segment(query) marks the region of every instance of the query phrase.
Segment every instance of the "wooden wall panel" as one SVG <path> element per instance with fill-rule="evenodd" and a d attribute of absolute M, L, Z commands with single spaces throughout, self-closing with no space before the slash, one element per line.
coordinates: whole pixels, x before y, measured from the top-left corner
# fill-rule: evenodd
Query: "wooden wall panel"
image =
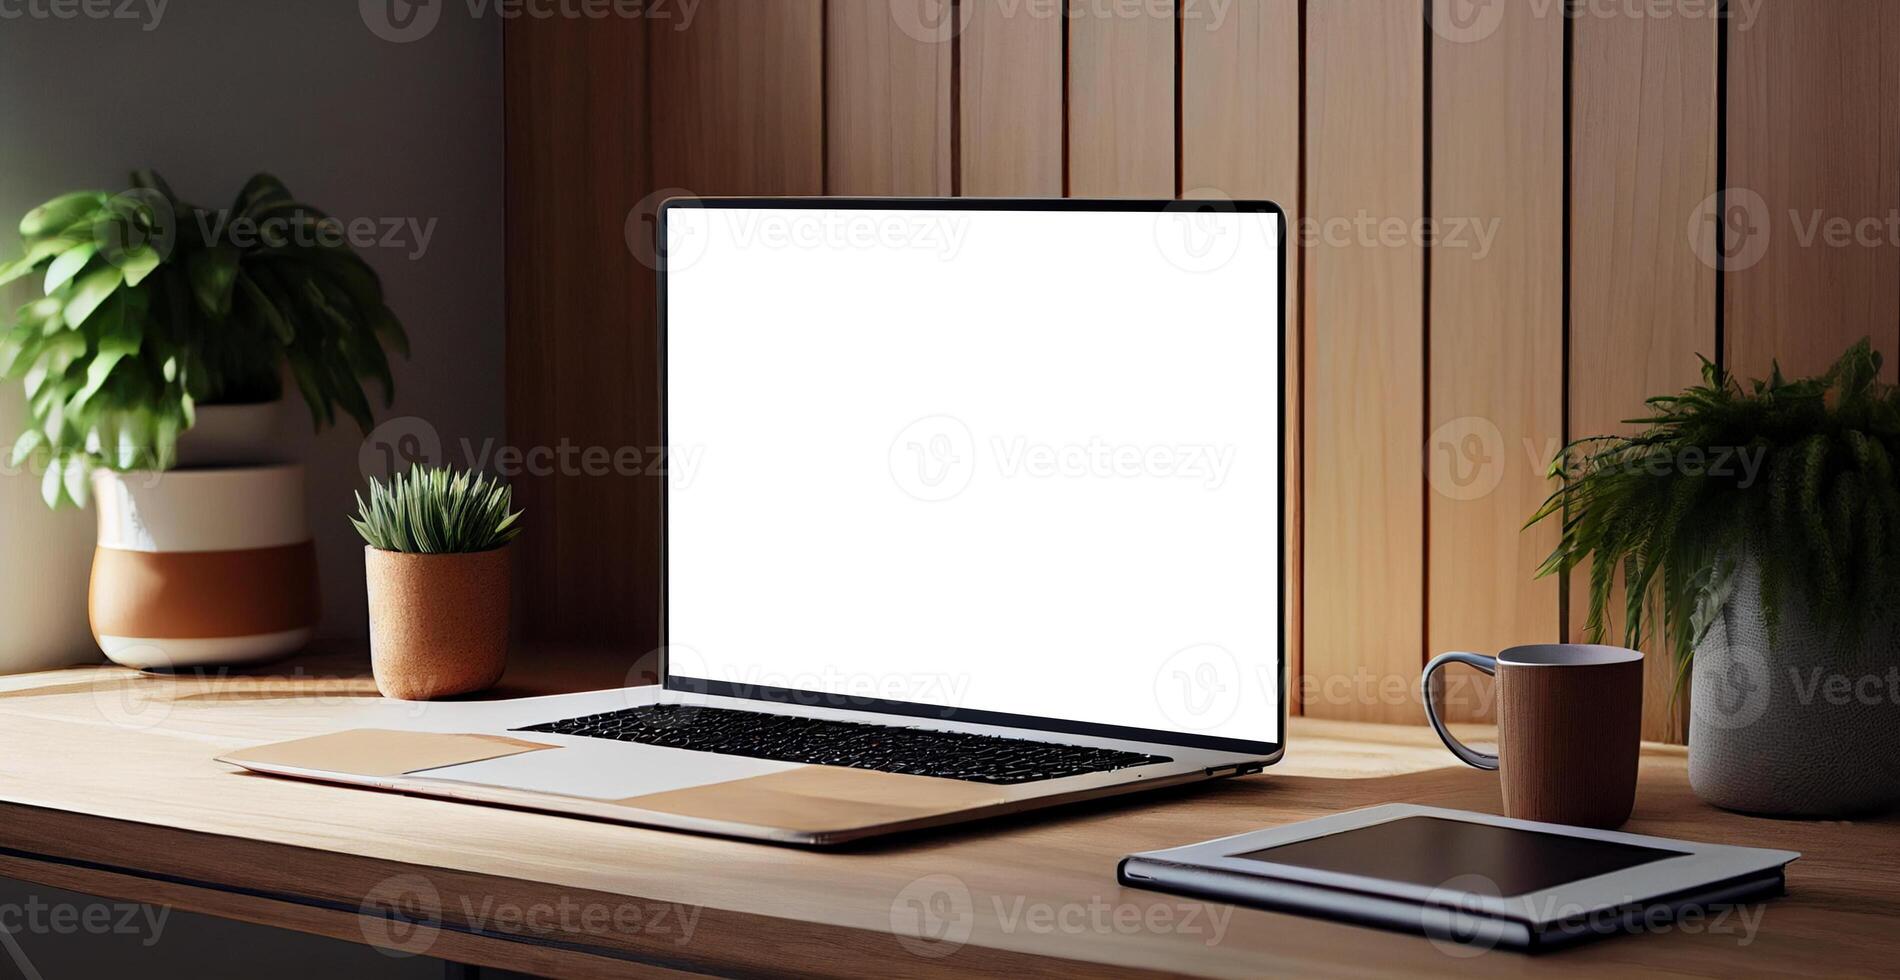
<path fill-rule="evenodd" d="M 1700 379 L 1699 354 L 1716 357 L 1715 225 L 1700 224 L 1691 239 L 1686 216 L 1698 214 L 1717 190 L 1718 24 L 1704 18 L 1582 17 L 1574 25 L 1571 212 L 1570 434 L 1572 438 L 1632 433 L 1625 420 L 1642 417 L 1645 398 L 1677 390 Z M 1652 644 L 1645 670 L 1644 739 L 1677 742 L 1686 740 L 1687 689 L 1672 703 L 1676 666 Z M 1586 641 L 1588 567 L 1573 572 L 1569 587 L 1568 636 L 1574 642 Z M 1622 644 L 1623 618 L 1612 615 L 1609 643 Z"/>
<path fill-rule="evenodd" d="M 1791 372 L 1813 372 L 1859 335 L 1873 334 L 1900 378 L 1900 251 L 1890 221 L 1900 210 L 1900 114 L 1900 6 L 1883 0 L 1769 0 L 1728 21 L 1597 10 L 1572 22 L 1571 183 L 1565 188 L 1562 4 L 1494 5 L 1474 21 L 1426 17 L 1454 0 L 1176 0 L 1177 10 L 1111 0 L 778 0 L 701 5 L 687 30 L 638 19 L 518 19 L 505 26 L 510 441 L 521 447 L 657 444 L 647 210 L 658 193 L 1076 195 L 1273 197 L 1293 212 L 1303 249 L 1288 290 L 1295 430 L 1291 640 L 1315 715 L 1416 722 L 1415 678 L 1428 650 L 1545 640 L 1563 629 L 1554 583 L 1528 580 L 1555 531 L 1519 534 L 1516 526 L 1546 491 L 1537 462 L 1564 437 L 1612 431 L 1649 396 L 1694 379 L 1694 354 L 1720 342 L 1733 370 L 1760 375 L 1777 356 Z M 522 626 L 530 633 L 651 644 L 655 619 L 659 484 L 643 478 L 526 475 L 517 483 L 535 528 L 520 545 Z M 1680 737 L 1680 716 L 1666 713 L 1668 664 L 1651 665 L 1647 735 Z M 1570 194 L 1570 347 L 1563 348 L 1564 192 Z M 1468 498 L 1452 461 L 1481 462 L 1496 483 Z M 1727 151 L 1728 214 L 1713 215 L 1718 149 Z M 1429 254 L 1419 241 L 1428 214 L 1442 235 Z M 1573 587 L 1568 632 L 1581 632 L 1581 596 Z M 1717 240 L 1718 220 L 1759 234 Z M 1718 38 L 1729 44 L 1728 76 L 1717 79 Z M 1834 224 L 1874 240 L 1831 242 Z"/>
<path fill-rule="evenodd" d="M 1300 0 L 1263 0 L 1229 8 L 1224 18 L 1217 18 L 1214 0 L 1185 0 L 1182 6 L 1181 85 L 1181 179 L 1184 197 L 1221 200 L 1266 199 L 1279 203 L 1288 213 L 1290 246 L 1297 241 L 1300 168 Z M 1286 469 L 1289 545 L 1283 574 L 1286 595 L 1289 705 L 1297 713 L 1302 678 L 1300 536 L 1303 527 L 1299 366 L 1302 362 L 1299 254 L 1289 252 L 1286 302 L 1288 386 L 1285 408 L 1289 440 Z"/>
<path fill-rule="evenodd" d="M 650 218 L 660 188 L 705 193 L 818 193 L 821 188 L 821 7 L 818 0 L 787 0 L 754 10 L 706 5 L 686 31 L 653 28 L 642 18 L 525 18 L 508 23 L 505 40 L 509 252 L 508 423 L 510 442 L 521 450 L 575 448 L 551 473 L 527 473 L 516 480 L 531 525 L 521 547 L 520 623 L 528 635 L 612 642 L 637 653 L 657 646 L 661 485 L 657 476 L 587 468 L 578 452 L 592 448 L 648 454 L 660 445 Z M 649 70 L 665 84 L 648 99 Z"/>
<path fill-rule="evenodd" d="M 1357 232 L 1360 215 L 1412 225 L 1423 217 L 1424 143 L 1423 11 L 1419 0 L 1378 3 L 1309 3 L 1307 10 L 1306 216 L 1322 233 L 1307 251 L 1305 274 L 1306 382 L 1305 671 L 1320 682 L 1309 688 L 1303 711 L 1314 716 L 1417 723 L 1420 709 L 1410 694 L 1423 663 L 1423 481 L 1420 450 L 1423 429 L 1424 255 L 1415 244 L 1384 245 Z"/>
<path fill-rule="evenodd" d="M 1728 162 L 1730 219 L 1769 229 L 1759 261 L 1743 242 L 1732 250 L 1725 300 L 1728 365 L 1746 377 L 1765 376 L 1775 358 L 1789 374 L 1810 374 L 1827 366 L 1850 342 L 1870 334 L 1887 358 L 1886 378 L 1895 379 L 1900 338 L 1900 242 L 1894 241 L 1893 216 L 1900 213 L 1900 62 L 1900 5 L 1887 0 L 1776 1 L 1762 4 L 1755 19 L 1730 27 Z M 1828 222 L 1872 222 L 1867 241 L 1828 242 Z"/>
<path fill-rule="evenodd" d="M 503 35 L 505 161 L 504 230 L 507 267 L 504 401 L 507 438 L 512 444 L 552 427 L 558 359 L 545 308 L 561 298 L 548 281 L 552 270 L 546 262 L 521 260 L 548 247 L 549 230 L 528 217 L 546 213 L 545 203 L 559 182 L 560 162 L 553 159 L 554 144 L 545 139 L 553 127 L 546 107 L 554 103 L 550 73 L 543 69 L 551 44 L 547 31 L 510 28 Z M 526 534 L 514 546 L 515 570 L 524 584 L 558 565 L 557 535 L 560 522 L 551 480 L 513 480 L 514 501 L 524 509 Z M 514 590 L 514 628 L 528 636 L 546 633 L 554 612 L 537 613 L 528 588 Z"/>
<path fill-rule="evenodd" d="M 774 0 L 768 3 L 706 3 L 686 30 L 656 29 L 649 34 L 652 78 L 658 79 L 651 106 L 653 179 L 658 187 L 679 187 L 697 194 L 813 195 L 823 193 L 824 153 L 824 0 Z"/>
<path fill-rule="evenodd" d="M 827 193 L 843 195 L 896 196 L 948 196 L 953 192 L 951 87 L 954 22 L 949 18 L 950 0 L 894 0 L 890 3 L 834 3 L 829 7 L 825 52 L 826 69 Z"/>
<path fill-rule="evenodd" d="M 1061 5 L 1046 0 L 962 0 L 960 95 L 961 193 L 970 196 L 1061 196 L 1064 183 L 1064 140 L 1063 18 Z"/>
<path fill-rule="evenodd" d="M 1131 6 L 1123 0 L 1069 0 L 1074 7 L 1069 30 L 1069 74 L 1067 90 L 1070 123 L 1069 194 L 1075 197 L 1175 198 L 1176 9 L 1172 0 L 1158 0 Z"/>
<path fill-rule="evenodd" d="M 1496 26 L 1479 36 L 1433 32 L 1431 209 L 1437 226 L 1431 255 L 1429 377 L 1427 652 L 1497 649 L 1560 639 L 1558 581 L 1533 577 L 1558 538 L 1554 525 L 1520 530 L 1551 491 L 1544 464 L 1563 443 L 1563 184 L 1564 26 L 1561 7 L 1510 3 L 1498 5 Z M 1469 674 L 1447 686 L 1453 718 L 1493 718 L 1489 679 Z M 1441 24 L 1466 0 L 1434 0 Z"/>
<path fill-rule="evenodd" d="M 506 403 L 509 442 L 522 451 L 566 445 L 647 448 L 659 445 L 652 322 L 654 276 L 624 244 L 624 220 L 649 189 L 646 161 L 645 21 L 617 18 L 596 23 L 557 18 L 512 21 L 505 34 L 506 230 L 509 265 Z M 528 528 L 517 546 L 517 622 L 524 633 L 537 636 L 605 638 L 637 654 L 655 646 L 658 594 L 658 487 L 645 479 L 532 470 L 511 478 Z"/>

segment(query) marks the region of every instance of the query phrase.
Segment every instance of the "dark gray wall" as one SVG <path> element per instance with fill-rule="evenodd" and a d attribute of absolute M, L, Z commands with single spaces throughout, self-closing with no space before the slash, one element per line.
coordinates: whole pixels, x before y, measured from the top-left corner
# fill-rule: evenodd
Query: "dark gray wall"
<path fill-rule="evenodd" d="M 159 7 L 133 0 L 135 19 L 55 19 L 27 14 L 32 4 L 7 5 L 23 15 L 0 20 L 0 255 L 17 255 L 16 218 L 40 201 L 75 188 L 123 190 L 129 170 L 146 165 L 162 172 L 182 198 L 209 206 L 226 204 L 253 171 L 274 171 L 298 197 L 339 217 L 435 223 L 425 249 L 413 232 L 399 245 L 366 249 L 413 341 L 413 358 L 397 367 L 397 403 L 383 418 L 420 416 L 450 445 L 501 437 L 503 428 L 501 28 L 492 15 L 477 20 L 465 4 L 443 1 L 432 30 L 408 44 L 383 39 L 352 0 L 170 0 Z M 311 437 L 307 414 L 294 395 L 282 431 L 309 466 L 310 513 L 323 565 L 325 635 L 361 635 L 366 619 L 361 544 L 347 524 L 363 436 L 352 424 Z M 0 550 L 41 550 L 33 565 L 44 593 L 33 603 L 45 616 L 84 628 L 84 568 L 92 540 L 84 519 L 32 509 L 36 477 L 0 475 Z M 0 400 L 7 441 L 16 433 L 19 394 L 9 389 Z M 46 562 L 43 554 L 78 534 L 79 559 Z M 0 579 L 12 581 L 27 571 L 0 557 Z M 1 298 L 12 305 L 30 295 L 16 284 Z"/>
<path fill-rule="evenodd" d="M 472 19 L 465 5 L 451 3 L 427 37 L 399 45 L 376 35 L 350 0 L 171 0 L 153 25 L 150 6 L 136 8 L 145 20 L 0 18 L 0 256 L 17 255 L 16 219 L 35 204 L 70 189 L 123 190 L 128 170 L 145 165 L 160 170 L 183 197 L 205 205 L 225 204 L 253 171 L 274 171 L 301 198 L 339 217 L 434 221 L 433 234 L 419 256 L 418 241 L 367 250 L 413 340 L 414 357 L 397 367 L 398 401 L 384 417 L 423 416 L 445 440 L 499 438 L 503 430 L 501 50 L 499 21 Z M 393 960 L 361 946 L 173 913 L 155 943 L 148 932 L 95 935 L 30 930 L 14 937 L 41 976 L 440 977 L 444 967 L 428 959 Z M 13 636 L 85 648 L 85 576 L 92 540 L 88 514 L 48 514 L 38 501 L 36 476 L 0 473 L 0 587 L 18 599 L 4 608 Z M 327 635 L 361 636 L 365 615 L 360 545 L 344 519 L 359 473 L 361 433 L 350 427 L 313 436 L 301 403 L 291 403 L 283 427 L 286 441 L 309 465 L 310 512 L 322 562 Z M 100 901 L 0 880 L 0 911 L 13 916 L 35 902 L 85 909 Z M 0 421 L 10 442 L 19 416 L 19 394 L 9 384 L 0 396 Z M 0 300 L 15 305 L 37 291 L 16 283 Z M 0 976 L 15 975 L 20 966 L 0 947 Z"/>

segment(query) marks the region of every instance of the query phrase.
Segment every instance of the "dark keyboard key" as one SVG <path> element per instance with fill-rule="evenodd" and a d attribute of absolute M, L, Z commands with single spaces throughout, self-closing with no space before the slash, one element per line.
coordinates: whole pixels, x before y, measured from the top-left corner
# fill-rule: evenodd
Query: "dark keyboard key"
<path fill-rule="evenodd" d="M 779 761 L 838 766 L 996 784 L 1014 784 L 1168 762 L 1170 758 L 1116 750 L 967 733 L 816 719 L 731 709 L 675 705 L 650 705 L 514 729 L 520 731 L 602 738 Z"/>

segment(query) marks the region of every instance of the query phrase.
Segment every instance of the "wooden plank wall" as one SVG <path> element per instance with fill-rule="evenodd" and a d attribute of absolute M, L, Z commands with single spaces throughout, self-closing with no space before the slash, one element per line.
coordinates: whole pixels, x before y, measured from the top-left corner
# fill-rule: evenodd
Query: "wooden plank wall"
<path fill-rule="evenodd" d="M 504 34 L 506 158 L 507 337 L 505 393 L 508 437 L 515 447 L 610 446 L 646 451 L 662 442 L 652 406 L 657 397 L 657 365 L 652 337 L 655 280 L 649 266 L 624 244 L 627 221 L 651 189 L 645 65 L 647 24 L 641 21 L 582 22 L 523 18 Z M 651 626 L 658 614 L 658 484 L 650 480 L 531 472 L 511 476 L 527 527 L 516 547 L 524 587 L 516 590 L 516 622 L 527 635 L 564 638 L 625 637 L 635 653 L 652 649 Z"/>
<path fill-rule="evenodd" d="M 1558 540 L 1554 525 L 1519 533 L 1525 519 L 1549 494 L 1545 464 L 1563 443 L 1563 279 L 1564 19 L 1560 5 L 1496 4 L 1497 21 L 1471 37 L 1454 28 L 1432 31 L 1430 214 L 1435 222 L 1429 274 L 1427 426 L 1427 650 L 1472 649 L 1486 652 L 1559 635 L 1559 582 L 1534 576 Z M 1471 721 L 1493 716 L 1492 685 L 1473 676 L 1447 690 L 1454 716 Z M 1434 24 L 1445 25 L 1468 0 L 1434 0 Z"/>
<path fill-rule="evenodd" d="M 1069 119 L 1069 194 L 1074 197 L 1176 198 L 1176 10 L 1173 0 L 1155 0 L 1139 7 L 1120 8 L 1108 1 L 1078 0 L 1070 21 L 1067 96 Z"/>
<path fill-rule="evenodd" d="M 952 43 L 957 43 L 959 94 L 960 168 L 956 193 L 972 196 L 1060 196 L 1065 192 L 1067 121 L 1064 90 L 1066 23 L 1059 4 L 1021 0 L 962 0 L 954 6 Z"/>
<path fill-rule="evenodd" d="M 1694 384 L 1700 377 L 1698 354 L 1716 356 L 1716 238 L 1713 220 L 1690 227 L 1690 216 L 1714 216 L 1717 170 L 1718 24 L 1711 19 L 1582 19 L 1574 27 L 1571 263 L 1569 436 L 1626 434 L 1635 428 L 1622 421 L 1640 416 L 1644 397 Z M 1676 672 L 1665 657 L 1646 662 L 1644 737 L 1679 742 L 1686 740 L 1686 701 L 1671 704 Z M 1571 576 L 1567 630 L 1572 641 L 1585 641 L 1587 567 Z M 1623 619 L 1612 615 L 1609 626 L 1620 644 Z"/>
<path fill-rule="evenodd" d="M 831 7 L 823 44 L 828 76 L 825 88 L 826 193 L 869 196 L 947 196 L 953 194 L 952 80 L 950 0 L 899 0 L 907 9 L 907 18 L 882 4 L 839 4 Z"/>
<path fill-rule="evenodd" d="M 1397 0 L 1385 3 L 1308 3 L 1306 38 L 1305 216 L 1312 231 L 1305 261 L 1306 406 L 1303 652 L 1306 714 L 1381 721 L 1418 721 L 1413 691 L 1424 645 L 1424 485 L 1422 461 L 1425 361 L 1425 249 L 1412 235 L 1425 214 L 1426 170 L 1424 20 L 1423 0 Z M 1391 241 L 1377 233 L 1388 226 L 1400 229 Z"/>
<path fill-rule="evenodd" d="M 655 442 L 649 228 L 639 216 L 665 188 L 701 193 L 1274 198 L 1295 220 L 1288 298 L 1294 535 L 1287 562 L 1295 706 L 1311 715 L 1418 723 L 1417 672 L 1432 653 L 1582 636 L 1581 591 L 1529 577 L 1554 535 L 1518 527 L 1549 489 L 1541 466 L 1564 439 L 1619 430 L 1646 397 L 1694 381 L 1701 352 L 1745 373 L 1815 369 L 1859 335 L 1900 353 L 1900 119 L 1890 111 L 1900 93 L 1900 7 L 1885 0 L 1733 0 L 1714 18 L 1705 0 L 1646 5 L 1469 3 L 1453 0 L 708 0 L 690 22 L 513 20 L 506 25 L 509 236 L 509 433 L 519 445 Z M 652 646 L 656 636 L 658 483 L 559 477 L 525 480 L 521 493 L 539 521 L 522 546 L 523 621 L 529 632 Z M 1645 734 L 1680 741 L 1684 706 L 1669 703 L 1670 664 L 1650 665 Z M 1452 686 L 1459 717 L 1488 718 L 1490 688 L 1465 681 Z M 1831 246 L 1816 218 L 1872 229 L 1866 240 Z"/>
<path fill-rule="evenodd" d="M 1839 355 L 1843 338 L 1872 334 L 1886 356 L 1888 381 L 1896 378 L 1896 322 L 1900 317 L 1900 246 L 1892 220 L 1900 204 L 1900 77 L 1900 5 L 1886 0 L 1778 0 L 1763 4 L 1756 23 L 1731 35 L 1728 96 L 1729 210 L 1736 225 L 1762 229 L 1758 238 L 1738 243 L 1727 277 L 1725 343 L 1730 362 L 1736 370 L 1764 375 L 1776 359 L 1788 372 L 1813 374 Z M 1830 239 L 1830 226 L 1848 228 L 1848 237 Z M 1878 227 L 1854 228 L 1869 220 Z"/>
<path fill-rule="evenodd" d="M 1225 19 L 1217 15 L 1214 0 L 1184 0 L 1181 12 L 1179 115 L 1179 182 L 1183 198 L 1218 200 L 1269 199 L 1280 203 L 1295 228 L 1301 217 L 1301 0 L 1262 0 L 1232 9 Z M 1285 320 L 1289 326 L 1286 349 L 1293 380 L 1284 400 L 1290 443 L 1286 450 L 1290 540 L 1283 571 L 1288 588 L 1285 633 L 1291 679 L 1303 677 L 1300 656 L 1304 602 L 1302 590 L 1303 480 L 1301 467 L 1304 411 L 1298 367 L 1302 362 L 1302 252 L 1289 255 Z M 1304 691 L 1296 682 L 1289 687 L 1289 704 L 1298 711 Z"/>

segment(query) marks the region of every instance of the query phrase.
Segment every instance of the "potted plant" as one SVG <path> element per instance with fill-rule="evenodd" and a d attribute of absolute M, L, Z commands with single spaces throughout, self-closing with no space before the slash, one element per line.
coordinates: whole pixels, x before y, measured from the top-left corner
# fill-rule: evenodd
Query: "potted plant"
<path fill-rule="evenodd" d="M 1671 651 L 1690 690 L 1689 768 L 1692 787 L 1705 801 L 1740 811 L 1787 816 L 1837 816 L 1879 810 L 1900 802 L 1900 544 L 1900 392 L 1879 379 L 1882 357 L 1862 340 L 1821 376 L 1789 381 L 1779 371 L 1746 386 L 1705 360 L 1702 385 L 1654 399 L 1637 435 L 1587 439 L 1566 448 L 1552 468 L 1561 485 L 1532 520 L 1562 520 L 1561 541 L 1541 572 L 1568 572 L 1590 562 L 1588 633 L 1603 638 L 1618 577 L 1625 591 L 1619 607 L 1626 645 L 1636 647 L 1652 636 Z"/>
<path fill-rule="evenodd" d="M 373 672 L 379 690 L 387 697 L 418 701 L 487 689 L 500 679 L 506 664 L 511 599 L 508 545 L 519 532 L 520 512 L 512 510 L 512 490 L 498 479 L 440 468 L 416 467 L 386 485 L 372 478 L 369 500 L 357 497 L 358 515 L 350 520 L 364 540 Z"/>
<path fill-rule="evenodd" d="M 29 424 L 13 444 L 12 463 L 42 466 L 41 495 L 52 508 L 98 496 L 99 548 L 95 553 L 90 610 L 94 635 L 109 657 L 137 668 L 254 661 L 292 651 L 307 642 L 317 618 L 315 557 L 303 515 L 301 467 L 273 457 L 268 437 L 288 372 L 320 429 L 345 413 L 366 430 L 374 423 L 363 380 L 379 382 L 386 406 L 394 391 L 385 346 L 406 353 L 406 341 L 373 270 L 350 249 L 336 220 L 294 200 L 280 180 L 263 173 L 249 180 L 229 208 L 213 211 L 181 201 L 158 174 L 141 170 L 123 195 L 89 191 L 64 195 L 30 212 L 20 224 L 25 254 L 0 268 L 0 284 L 37 274 L 44 295 L 21 308 L 0 336 L 0 375 L 23 382 Z"/>

